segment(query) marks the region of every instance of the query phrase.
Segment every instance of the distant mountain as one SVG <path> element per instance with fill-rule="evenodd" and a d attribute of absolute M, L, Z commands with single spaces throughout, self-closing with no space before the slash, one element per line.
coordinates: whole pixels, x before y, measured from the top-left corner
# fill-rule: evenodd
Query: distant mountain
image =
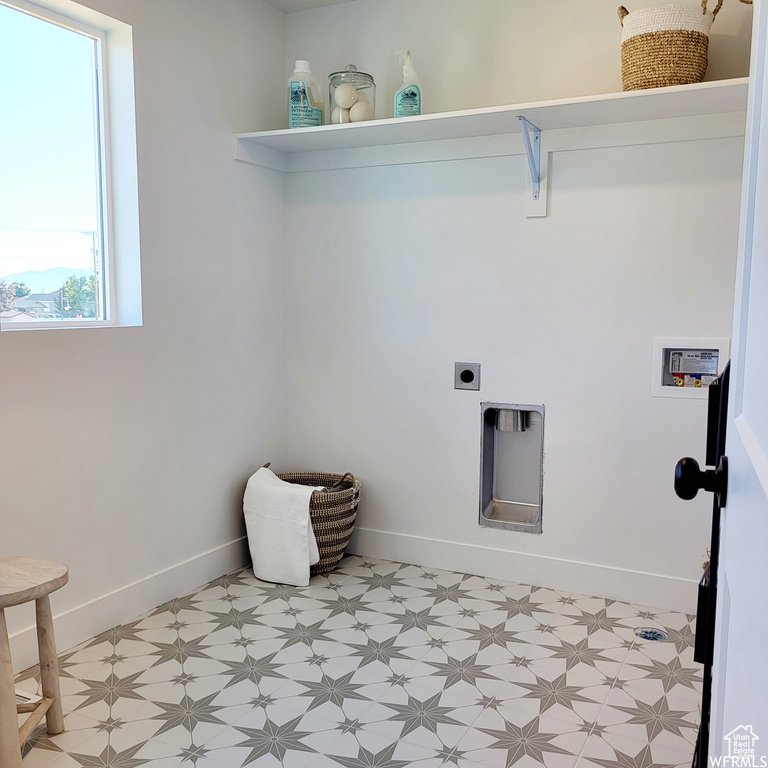
<path fill-rule="evenodd" d="M 17 282 L 26 284 L 33 293 L 49 293 L 58 290 L 73 273 L 77 277 L 90 277 L 92 272 L 80 269 L 69 269 L 61 267 L 39 271 L 29 271 L 0 277 L 7 283 Z"/>

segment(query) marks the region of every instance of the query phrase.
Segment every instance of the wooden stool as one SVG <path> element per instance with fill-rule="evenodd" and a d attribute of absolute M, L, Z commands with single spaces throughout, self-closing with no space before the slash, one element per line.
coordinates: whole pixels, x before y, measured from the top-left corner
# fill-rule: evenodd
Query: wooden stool
<path fill-rule="evenodd" d="M 21 748 L 45 715 L 49 734 L 62 733 L 64 727 L 52 614 L 48 595 L 68 582 L 68 569 L 64 565 L 48 561 L 25 558 L 0 558 L 0 767 L 5 768 L 22 768 Z M 8 635 L 4 608 L 32 601 L 36 600 L 36 619 L 43 700 L 40 704 L 17 705 Z M 31 713 L 24 725 L 19 730 L 17 714 Z"/>

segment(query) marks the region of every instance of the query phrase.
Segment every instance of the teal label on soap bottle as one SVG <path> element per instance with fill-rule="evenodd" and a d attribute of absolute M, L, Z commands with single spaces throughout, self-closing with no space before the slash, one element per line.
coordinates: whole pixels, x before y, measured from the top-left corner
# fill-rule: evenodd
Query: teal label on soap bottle
<path fill-rule="evenodd" d="M 403 87 L 397 94 L 395 105 L 395 117 L 401 117 L 416 116 L 421 114 L 421 92 L 419 86 L 411 84 Z"/>
<path fill-rule="evenodd" d="M 300 81 L 291 81 L 290 88 L 289 123 L 289 128 L 319 126 L 323 124 L 323 109 L 313 106 L 310 99 L 309 90 L 304 82 Z"/>

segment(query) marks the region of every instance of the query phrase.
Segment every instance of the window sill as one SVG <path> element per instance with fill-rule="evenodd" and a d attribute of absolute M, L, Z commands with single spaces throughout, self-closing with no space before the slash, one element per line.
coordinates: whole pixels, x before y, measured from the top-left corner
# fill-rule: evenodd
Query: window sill
<path fill-rule="evenodd" d="M 95 320 L 91 321 L 77 320 L 66 321 L 43 321 L 20 323 L 4 323 L 0 322 L 0 332 L 54 330 L 93 329 L 127 327 L 136 327 L 142 324 L 129 325 L 112 321 L 107 321 Z"/>

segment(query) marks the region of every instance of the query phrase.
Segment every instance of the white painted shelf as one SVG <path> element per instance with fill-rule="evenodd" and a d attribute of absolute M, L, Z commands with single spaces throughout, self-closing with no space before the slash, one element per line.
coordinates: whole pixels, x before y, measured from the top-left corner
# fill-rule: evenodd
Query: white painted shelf
<path fill-rule="evenodd" d="M 748 78 L 737 79 L 638 91 L 626 92 L 425 115 L 409 118 L 376 120 L 368 122 L 239 134 L 236 139 L 245 152 L 238 151 L 238 159 L 277 167 L 281 165 L 280 156 L 450 140 L 472 137 L 481 137 L 521 132 L 517 116 L 523 116 L 542 131 L 571 128 L 745 112 L 747 102 Z M 271 154 L 274 162 L 266 161 Z"/>

